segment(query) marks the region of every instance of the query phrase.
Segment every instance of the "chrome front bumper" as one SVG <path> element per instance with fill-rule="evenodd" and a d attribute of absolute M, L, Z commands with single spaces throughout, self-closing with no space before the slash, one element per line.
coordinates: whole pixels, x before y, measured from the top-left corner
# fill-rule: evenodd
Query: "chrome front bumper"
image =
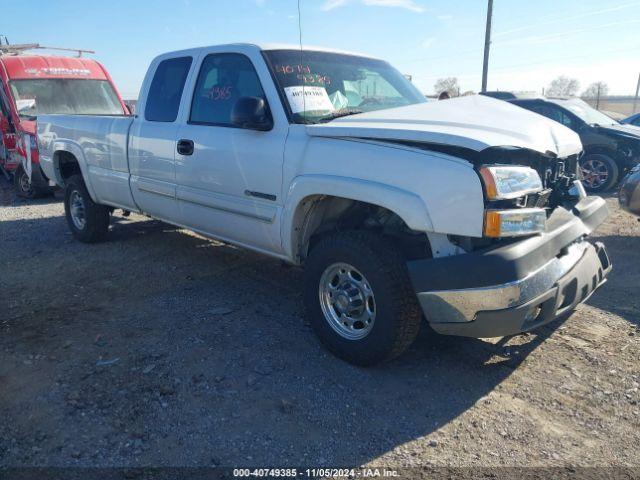
<path fill-rule="evenodd" d="M 486 288 L 479 288 L 426 292 L 418 293 L 418 299 L 424 311 L 429 313 L 430 317 L 436 319 L 445 318 L 450 322 L 468 322 L 474 320 L 478 312 L 482 311 L 506 309 L 520 305 L 548 291 L 554 284 L 577 264 L 591 245 L 585 241 L 570 246 L 567 253 L 559 258 L 555 258 L 522 280 Z"/>
<path fill-rule="evenodd" d="M 476 337 L 493 337 L 509 335 L 533 329 L 563 315 L 585 300 L 604 282 L 612 266 L 604 245 L 583 240 L 592 229 L 603 220 L 607 212 L 605 202 L 597 197 L 589 197 L 573 213 L 565 210 L 558 213 L 552 224 L 554 228 L 540 236 L 527 239 L 486 252 L 409 262 L 409 271 L 422 309 L 431 326 L 440 333 Z"/>
<path fill-rule="evenodd" d="M 604 245 L 581 242 L 571 246 L 566 254 L 549 262 L 541 268 L 522 280 L 488 288 L 480 288 L 451 291 L 418 293 L 418 298 L 425 314 L 436 331 L 446 334 L 480 337 L 498 337 L 527 331 L 545 324 L 574 309 L 578 304 L 583 302 L 606 281 L 606 277 L 612 268 Z"/>

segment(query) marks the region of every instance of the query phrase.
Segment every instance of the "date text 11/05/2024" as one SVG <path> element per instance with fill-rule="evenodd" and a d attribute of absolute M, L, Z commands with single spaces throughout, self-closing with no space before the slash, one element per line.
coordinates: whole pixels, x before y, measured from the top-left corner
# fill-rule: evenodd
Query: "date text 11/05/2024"
<path fill-rule="evenodd" d="M 232 470 L 235 478 L 255 477 L 274 478 L 272 477 L 292 478 L 296 477 L 315 478 L 321 477 L 344 478 L 391 478 L 400 476 L 398 471 L 393 469 L 379 468 L 363 468 L 359 469 L 349 468 L 307 468 L 303 469 L 287 468 L 240 468 Z"/>

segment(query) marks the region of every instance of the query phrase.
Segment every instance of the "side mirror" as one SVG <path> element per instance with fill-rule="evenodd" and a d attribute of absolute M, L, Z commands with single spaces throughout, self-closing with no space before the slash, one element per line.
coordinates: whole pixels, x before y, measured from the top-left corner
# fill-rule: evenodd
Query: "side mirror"
<path fill-rule="evenodd" d="M 236 126 L 242 128 L 263 131 L 271 130 L 273 126 L 273 122 L 264 99 L 257 97 L 240 97 L 234 106 L 231 115 L 231 123 Z"/>

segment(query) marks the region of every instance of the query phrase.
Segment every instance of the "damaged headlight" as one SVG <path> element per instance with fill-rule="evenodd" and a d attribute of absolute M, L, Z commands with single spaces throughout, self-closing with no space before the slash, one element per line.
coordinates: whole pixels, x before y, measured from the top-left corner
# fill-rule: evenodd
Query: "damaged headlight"
<path fill-rule="evenodd" d="M 482 166 L 479 171 L 485 188 L 486 195 L 488 200 L 498 200 L 513 199 L 521 197 L 525 195 L 538 192 L 542 190 L 542 183 L 539 175 L 534 169 L 524 166 L 498 165 Z"/>

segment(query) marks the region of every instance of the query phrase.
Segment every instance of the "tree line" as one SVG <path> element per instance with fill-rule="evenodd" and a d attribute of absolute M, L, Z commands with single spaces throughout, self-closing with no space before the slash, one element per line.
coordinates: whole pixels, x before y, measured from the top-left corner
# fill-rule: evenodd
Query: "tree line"
<path fill-rule="evenodd" d="M 580 89 L 580 83 L 577 79 L 564 76 L 559 76 L 550 82 L 548 86 L 544 91 L 545 95 L 551 97 L 576 97 Z M 446 92 L 452 97 L 467 95 L 477 93 L 473 91 L 466 91 L 462 92 L 457 77 L 447 77 L 438 79 L 434 85 L 434 91 L 436 95 Z M 599 81 L 591 84 L 579 95 L 584 98 L 596 98 L 608 95 L 609 89 L 608 85 L 604 81 Z"/>

